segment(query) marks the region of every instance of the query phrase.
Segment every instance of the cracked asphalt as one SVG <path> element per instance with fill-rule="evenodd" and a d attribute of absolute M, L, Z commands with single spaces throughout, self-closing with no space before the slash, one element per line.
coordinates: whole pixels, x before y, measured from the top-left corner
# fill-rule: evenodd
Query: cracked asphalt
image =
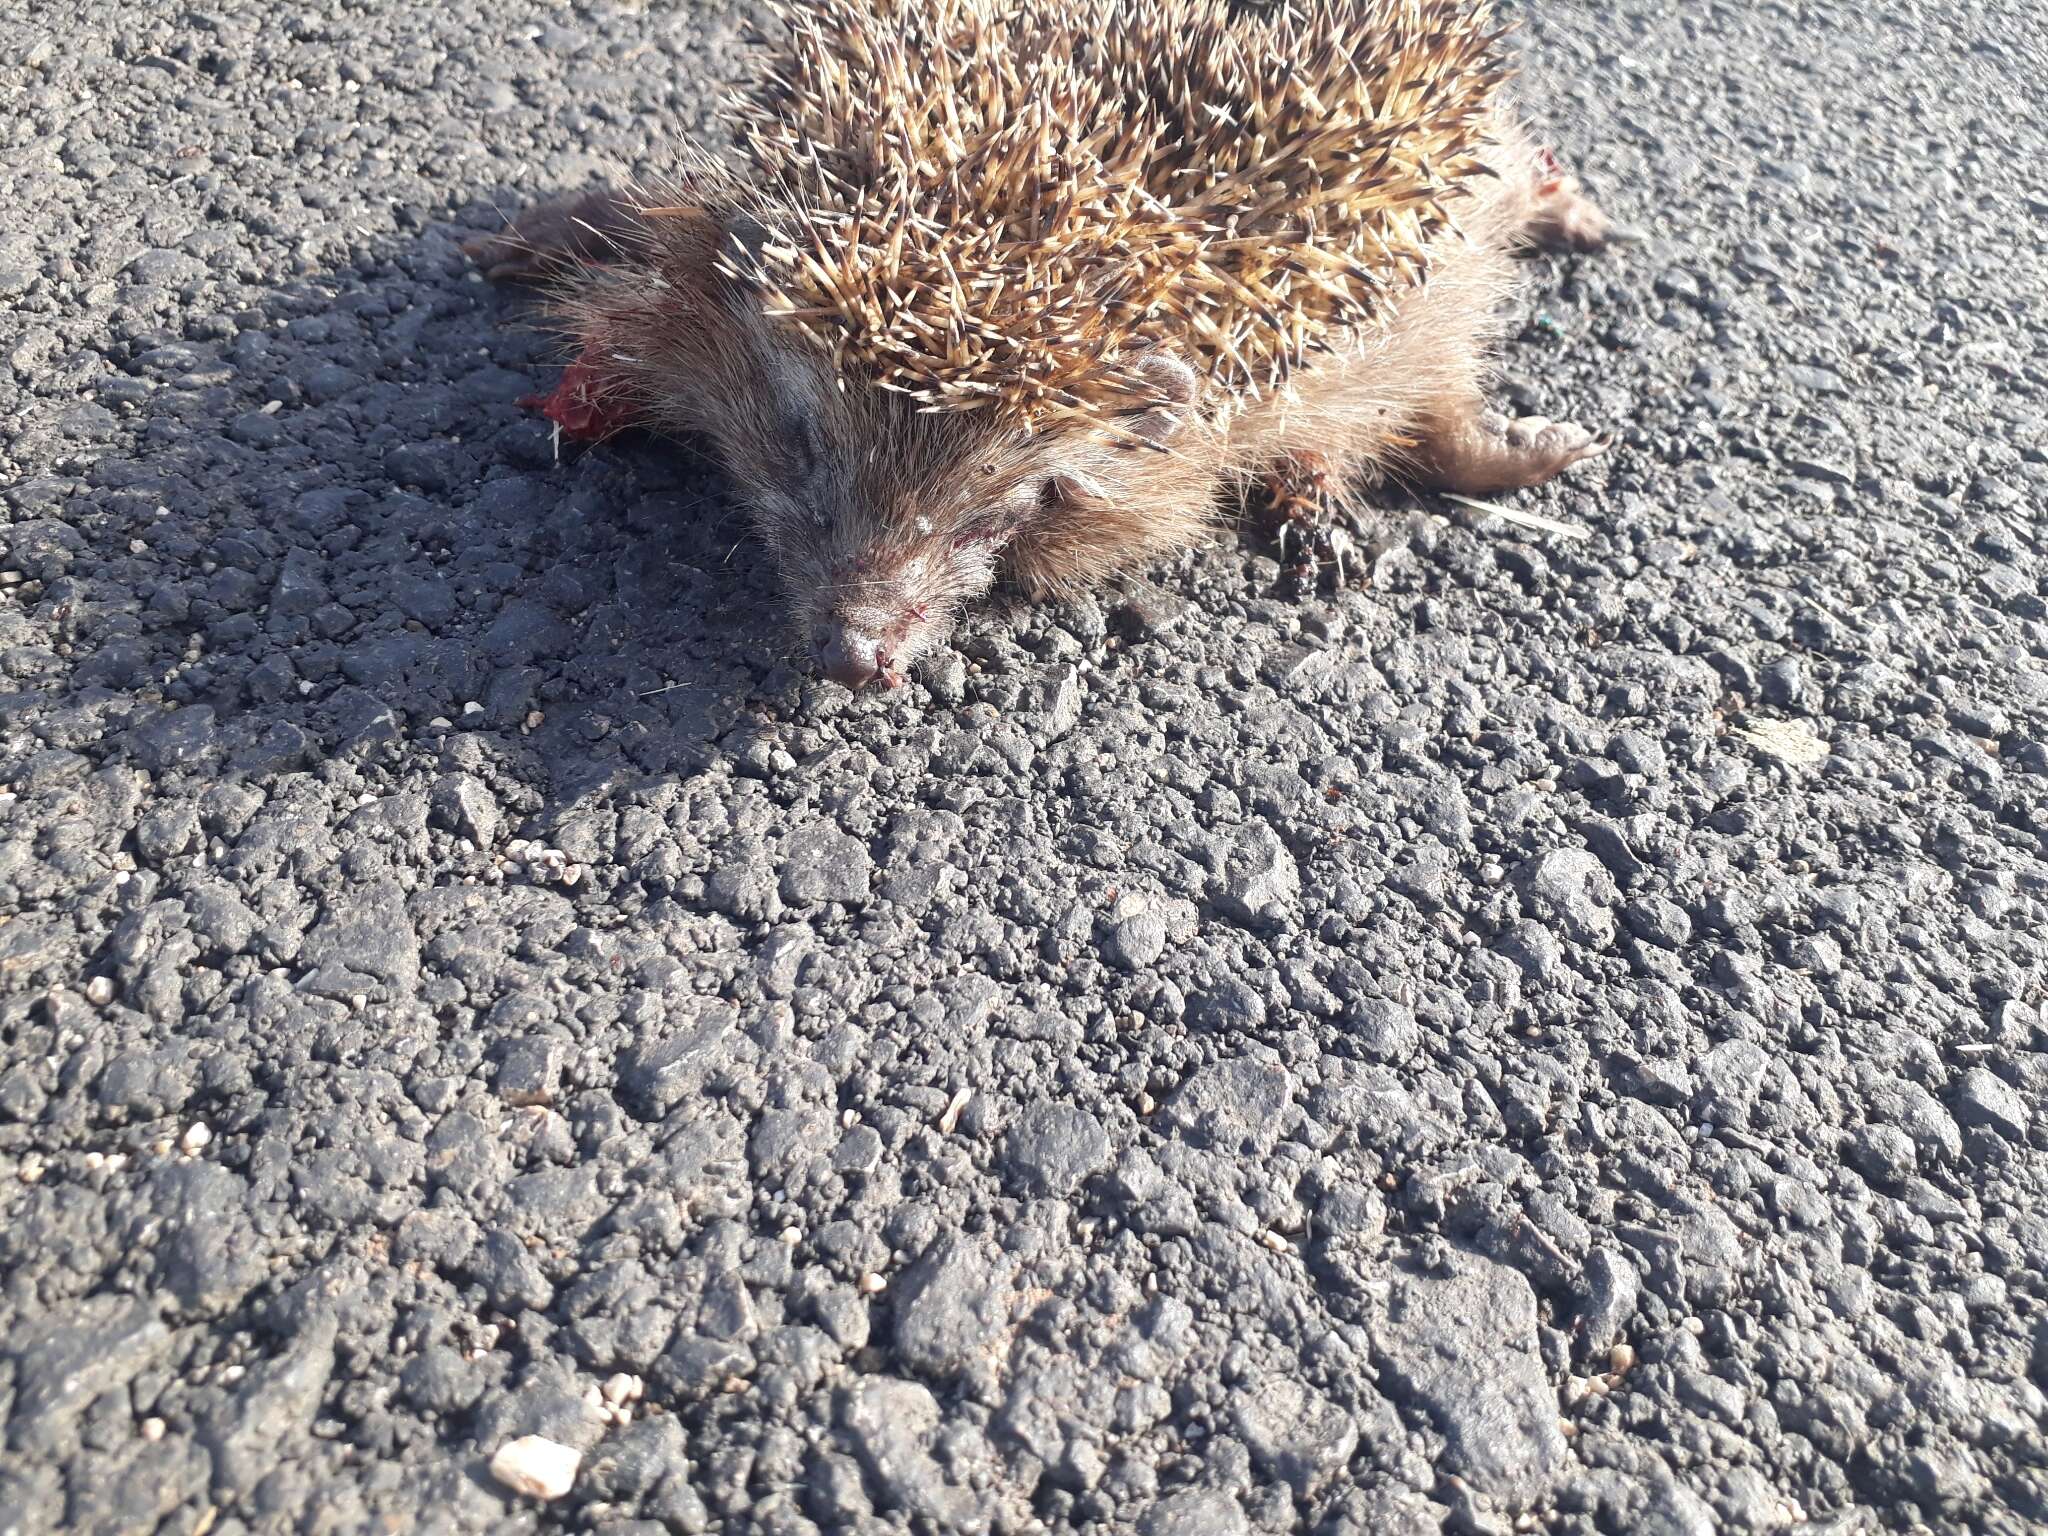
<path fill-rule="evenodd" d="M 1098 603 L 992 606 L 910 687 L 854 698 L 786 661 L 771 572 L 706 462 L 647 441 L 560 454 L 518 399 L 551 379 L 551 343 L 463 264 L 458 243 L 538 195 L 660 164 L 740 65 L 741 5 L 14 0 L 0 21 L 0 1533 L 323 1531 L 1409 1533 L 2028 1532 L 2048 1527 L 2048 555 L 2047 15 L 1998 3 L 1521 5 L 1524 102 L 1637 242 L 1604 257 L 1535 260 L 1503 363 L 1502 399 L 1620 434 L 1597 469 L 1518 500 L 1564 532 L 1388 497 L 1365 591 L 1288 600 L 1269 546 L 1235 534 Z M 556 1497 L 517 1495 L 491 1460 L 526 1435 L 578 1452 Z"/>

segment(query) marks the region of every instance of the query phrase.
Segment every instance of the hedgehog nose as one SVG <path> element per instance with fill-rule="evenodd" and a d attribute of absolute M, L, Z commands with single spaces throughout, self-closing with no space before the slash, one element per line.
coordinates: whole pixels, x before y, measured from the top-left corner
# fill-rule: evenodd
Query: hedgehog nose
<path fill-rule="evenodd" d="M 858 630 L 843 626 L 820 625 L 813 634 L 818 665 L 825 675 L 851 689 L 857 689 L 886 675 L 891 657 L 877 639 Z"/>

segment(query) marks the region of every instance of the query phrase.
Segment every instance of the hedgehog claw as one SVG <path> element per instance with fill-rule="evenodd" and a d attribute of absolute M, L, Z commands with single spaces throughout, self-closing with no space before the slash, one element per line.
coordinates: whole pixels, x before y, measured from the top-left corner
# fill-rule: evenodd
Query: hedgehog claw
<path fill-rule="evenodd" d="M 1338 588 L 1350 584 L 1354 570 L 1362 570 L 1360 539 L 1364 531 L 1356 511 L 1340 502 L 1332 490 L 1333 471 L 1320 460 L 1288 461 L 1267 474 L 1264 481 L 1264 510 L 1274 535 L 1277 555 L 1297 596 L 1314 592 L 1324 571 L 1332 571 Z"/>
<path fill-rule="evenodd" d="M 1334 567 L 1337 587 L 1341 589 L 1348 585 L 1345 561 L 1347 554 L 1356 553 L 1356 543 L 1349 532 L 1339 523 L 1335 521 L 1325 530 L 1324 543 L 1327 548 L 1330 562 Z"/>

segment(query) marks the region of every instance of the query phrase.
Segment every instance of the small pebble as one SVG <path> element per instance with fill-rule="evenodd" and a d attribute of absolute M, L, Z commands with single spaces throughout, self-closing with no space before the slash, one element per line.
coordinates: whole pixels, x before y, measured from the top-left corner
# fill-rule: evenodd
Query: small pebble
<path fill-rule="evenodd" d="M 581 1452 L 538 1435 L 528 1435 L 507 1442 L 490 1458 L 489 1469 L 495 1479 L 513 1492 L 545 1501 L 562 1497 L 572 1488 L 581 1460 Z"/>
<path fill-rule="evenodd" d="M 621 1372 L 607 1379 L 601 1390 L 602 1398 L 613 1407 L 623 1403 L 638 1401 L 644 1394 L 644 1380 L 639 1376 Z"/>
<path fill-rule="evenodd" d="M 973 1091 L 968 1088 L 963 1088 L 955 1092 L 937 1123 L 938 1128 L 944 1136 L 953 1134 L 957 1128 L 960 1116 L 972 1099 Z"/>

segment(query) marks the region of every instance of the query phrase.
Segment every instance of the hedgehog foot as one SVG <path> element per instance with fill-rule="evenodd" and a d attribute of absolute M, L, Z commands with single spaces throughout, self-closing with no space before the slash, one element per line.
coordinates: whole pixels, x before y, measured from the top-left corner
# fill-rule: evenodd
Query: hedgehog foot
<path fill-rule="evenodd" d="M 1340 473 L 1328 459 L 1303 454 L 1283 461 L 1264 474 L 1261 487 L 1265 520 L 1272 529 L 1287 580 L 1297 594 L 1314 592 L 1324 571 L 1333 571 L 1337 586 L 1343 587 L 1364 570 L 1364 551 L 1358 539 L 1355 518 L 1340 494 Z"/>
<path fill-rule="evenodd" d="M 519 215 L 503 233 L 476 237 L 464 243 L 462 249 L 491 281 L 540 281 L 571 265 L 617 260 L 623 252 L 623 241 L 635 224 L 629 208 L 614 192 L 599 190 L 544 202 Z"/>
<path fill-rule="evenodd" d="M 1541 151 L 1526 229 L 1530 239 L 1545 249 L 1592 251 L 1607 245 L 1616 234 L 1606 214 L 1584 195 L 1578 179 L 1567 172 L 1553 152 Z"/>
<path fill-rule="evenodd" d="M 1417 458 L 1421 482 L 1427 487 L 1475 495 L 1495 493 L 1537 485 L 1576 465 L 1601 456 L 1612 447 L 1613 439 L 1572 423 L 1531 416 L 1512 420 L 1496 411 L 1473 411 L 1440 423 L 1422 442 Z"/>

